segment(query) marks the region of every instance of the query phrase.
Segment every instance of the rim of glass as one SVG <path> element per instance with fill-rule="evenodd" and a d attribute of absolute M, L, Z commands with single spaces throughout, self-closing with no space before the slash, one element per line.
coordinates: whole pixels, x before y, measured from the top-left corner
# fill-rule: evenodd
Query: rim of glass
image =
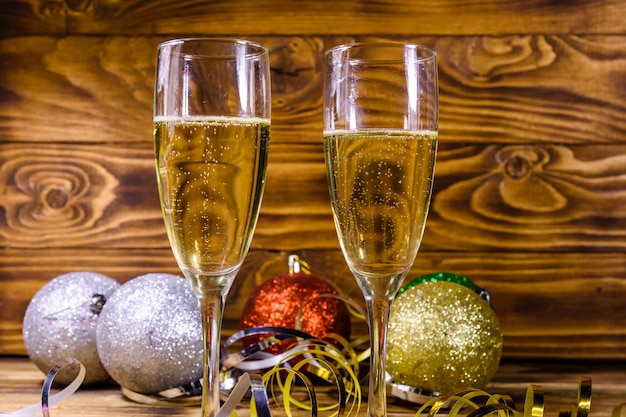
<path fill-rule="evenodd" d="M 326 56 L 328 57 L 333 56 L 339 53 L 343 53 L 349 50 L 355 50 L 361 48 L 393 48 L 410 49 L 424 52 L 415 60 L 419 62 L 427 61 L 435 59 L 437 54 L 435 50 L 424 45 L 413 43 L 409 43 L 397 41 L 363 41 L 338 45 L 326 51 Z M 399 58 L 396 60 L 388 58 L 384 59 L 370 58 L 372 59 L 357 58 L 347 55 L 342 57 L 342 60 L 354 62 L 400 62 L 403 60 Z"/>
<path fill-rule="evenodd" d="M 269 54 L 269 49 L 265 46 L 259 43 L 244 39 L 239 38 L 217 37 L 184 37 L 182 38 L 176 38 L 165 41 L 158 45 L 158 49 L 160 50 L 167 47 L 171 47 L 177 45 L 196 43 L 231 45 L 245 45 L 251 48 L 243 55 L 247 58 L 254 58 Z M 231 58 L 240 55 L 232 54 L 215 54 L 217 55 L 206 54 L 186 53 L 182 52 L 176 54 L 190 56 L 200 56 L 212 58 Z"/>

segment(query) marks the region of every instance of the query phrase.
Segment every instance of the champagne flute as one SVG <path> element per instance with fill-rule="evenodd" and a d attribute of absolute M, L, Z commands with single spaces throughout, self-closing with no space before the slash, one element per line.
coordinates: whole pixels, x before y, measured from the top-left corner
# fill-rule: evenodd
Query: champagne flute
<path fill-rule="evenodd" d="M 221 322 L 226 296 L 249 248 L 257 220 L 264 187 L 270 134 L 270 82 L 268 50 L 263 46 L 243 40 L 190 38 L 172 40 L 159 45 L 155 86 L 154 135 L 158 186 L 165 226 L 172 250 L 180 268 L 198 297 L 203 321 L 204 351 L 204 367 L 202 403 L 202 417 L 214 417 L 220 408 L 219 357 Z"/>
<path fill-rule="evenodd" d="M 368 409 L 368 417 L 386 417 L 386 345 L 387 325 L 392 301 L 414 261 L 422 238 L 430 201 L 438 139 L 438 91 L 436 53 L 423 46 L 393 42 L 341 44 L 326 53 L 324 100 L 324 133 L 325 157 L 334 219 L 342 252 L 364 296 L 367 307 L 371 345 Z"/>

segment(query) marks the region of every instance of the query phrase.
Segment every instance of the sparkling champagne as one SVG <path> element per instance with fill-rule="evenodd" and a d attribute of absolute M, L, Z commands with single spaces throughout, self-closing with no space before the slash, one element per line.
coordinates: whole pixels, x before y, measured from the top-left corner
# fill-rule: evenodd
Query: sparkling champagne
<path fill-rule="evenodd" d="M 357 131 L 325 131 L 325 147 L 333 211 L 341 246 L 350 268 L 358 279 L 368 281 L 361 284 L 374 285 L 378 278 L 387 278 L 401 275 L 409 269 L 417 254 L 427 216 L 433 179 L 437 144 L 437 133 L 429 131 L 377 130 L 361 130 Z"/>
<path fill-rule="evenodd" d="M 172 118 L 155 118 L 154 133 L 160 195 L 167 232 L 176 258 L 193 286 L 218 286 L 226 283 L 192 282 L 202 275 L 224 278 L 228 272 L 238 269 L 249 247 L 258 215 L 263 191 L 268 152 L 270 131 L 269 120 L 249 118 Z"/>

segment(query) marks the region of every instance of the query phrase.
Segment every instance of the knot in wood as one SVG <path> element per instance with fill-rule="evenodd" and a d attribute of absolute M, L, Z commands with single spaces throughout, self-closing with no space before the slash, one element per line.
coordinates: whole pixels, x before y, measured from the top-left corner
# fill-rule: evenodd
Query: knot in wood
<path fill-rule="evenodd" d="M 527 159 L 522 157 L 518 155 L 515 155 L 508 160 L 505 165 L 505 173 L 509 176 L 514 179 L 518 179 L 522 178 L 526 176 L 530 173 L 531 169 L 531 163 Z"/>
<path fill-rule="evenodd" d="M 77 156 L 64 155 L 62 160 L 51 150 L 44 148 L 31 155 L 22 155 L 23 149 L 17 148 L 0 167 L 0 183 L 13 185 L 4 190 L 5 199 L 6 221 L 9 226 L 19 232 L 14 234 L 16 240 L 23 238 L 25 242 L 29 242 L 33 236 L 40 237 L 43 230 L 52 237 L 54 231 L 59 231 L 52 239 L 63 239 L 75 229 L 80 233 L 91 228 L 96 219 L 102 217 L 102 213 L 116 197 L 114 190 L 118 184 L 117 179 L 102 166 L 86 158 L 82 159 Z"/>
<path fill-rule="evenodd" d="M 44 1 L 41 5 L 39 11 L 41 14 L 47 18 L 65 18 L 69 12 L 78 13 L 86 13 L 91 11 L 92 7 L 92 0 L 53 0 L 51 1 Z"/>
<path fill-rule="evenodd" d="M 322 47 L 315 39 L 296 38 L 282 39 L 277 42 L 269 44 L 271 61 L 273 106 L 283 112 L 291 113 L 297 111 L 300 117 L 303 108 L 316 107 L 318 103 L 303 103 L 303 100 L 308 100 L 312 97 L 318 97 L 317 93 L 321 87 L 322 79 L 320 70 L 318 66 L 321 61 L 319 54 Z"/>
<path fill-rule="evenodd" d="M 61 209 L 67 205 L 68 201 L 68 195 L 66 191 L 60 188 L 53 188 L 46 191 L 42 196 L 42 200 L 50 207 L 54 209 Z"/>
<path fill-rule="evenodd" d="M 91 5 L 91 0 L 65 0 L 66 6 L 68 9 L 74 12 L 82 12 L 80 13 L 86 12 L 90 9 Z"/>

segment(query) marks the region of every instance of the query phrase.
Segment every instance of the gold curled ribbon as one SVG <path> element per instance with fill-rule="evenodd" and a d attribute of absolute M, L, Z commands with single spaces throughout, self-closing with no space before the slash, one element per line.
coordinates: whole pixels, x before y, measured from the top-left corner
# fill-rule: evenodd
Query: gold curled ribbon
<path fill-rule="evenodd" d="M 578 398 L 575 417 L 588 417 L 590 411 L 591 403 L 591 388 L 592 384 L 591 381 L 591 377 L 581 376 L 579 379 L 579 383 Z M 574 416 L 573 412 L 571 416 Z"/>
<path fill-rule="evenodd" d="M 611 417 L 626 417 L 626 403 L 621 403 L 623 404 L 618 405 L 614 408 L 612 412 Z"/>
<path fill-rule="evenodd" d="M 355 367 L 336 346 L 331 343 L 320 340 L 307 340 L 299 343 L 286 352 L 281 363 L 264 374 L 263 378 L 276 403 L 280 403 L 278 393 L 282 396 L 283 409 L 288 417 L 292 417 L 291 405 L 311 412 L 312 417 L 318 416 L 319 411 L 333 411 L 332 416 L 341 416 L 357 414 L 361 404 L 361 390 L 358 378 L 358 365 Z M 326 371 L 323 375 L 325 380 L 336 385 L 337 401 L 325 406 L 319 406 L 314 385 L 301 369 L 310 369 L 309 364 Z M 303 383 L 309 395 L 310 404 L 305 403 L 295 398 L 292 393 L 296 376 Z M 296 358 L 301 358 L 294 365 L 289 362 Z M 283 371 L 287 371 L 285 376 L 283 378 Z"/>
<path fill-rule="evenodd" d="M 527 390 L 525 401 L 524 413 L 524 417 L 542 417 L 544 413 L 544 392 L 542 387 L 535 385 L 530 385 Z"/>
<path fill-rule="evenodd" d="M 439 413 L 442 409 L 446 409 L 448 417 L 458 417 L 460 412 L 468 407 L 474 409 L 469 413 L 463 413 L 469 417 L 480 417 L 490 415 L 497 412 L 500 417 L 508 416 L 523 417 L 527 417 L 517 411 L 513 402 L 510 397 L 498 394 L 492 395 L 485 391 L 476 389 L 466 388 L 460 388 L 442 396 L 436 397 L 425 403 L 417 412 L 415 416 L 424 416 L 427 411 L 427 417 L 433 417 Z"/>
<path fill-rule="evenodd" d="M 281 405 L 288 417 L 293 417 L 292 406 L 308 411 L 315 417 L 321 412 L 332 412 L 331 416 L 348 417 L 356 415 L 361 405 L 361 389 L 359 381 L 359 367 L 362 361 L 369 357 L 369 348 L 358 353 L 357 348 L 367 342 L 367 338 L 350 341 L 336 334 L 330 334 L 322 341 L 298 330 L 266 327 L 243 330 L 230 338 L 226 346 L 230 346 L 250 334 L 278 332 L 266 339 L 274 342 L 259 342 L 259 346 L 250 346 L 239 352 L 225 357 L 222 364 L 230 366 L 223 369 L 230 380 L 236 380 L 242 372 L 252 369 L 261 374 L 263 383 L 275 404 Z M 527 389 L 523 410 L 519 410 L 509 396 L 489 393 L 479 389 L 463 388 L 441 395 L 416 390 L 412 387 L 390 384 L 389 389 L 397 397 L 409 399 L 407 392 L 417 393 L 421 405 L 414 417 L 428 416 L 433 417 L 443 409 L 449 417 L 478 417 L 496 415 L 500 417 L 544 417 L 544 393 L 541 386 L 531 384 Z M 582 376 L 579 381 L 577 403 L 560 409 L 559 417 L 589 417 L 591 402 L 591 378 Z M 324 389 L 328 395 L 328 387 L 315 386 L 308 376 L 314 376 L 334 386 L 336 394 L 330 404 L 320 405 L 317 391 Z M 271 354 L 262 351 L 275 343 L 282 343 L 287 340 L 297 340 L 282 354 Z M 612 417 L 626 417 L 626 403 L 615 407 Z M 303 386 L 309 401 L 297 399 L 293 388 Z M 271 364 L 271 368 L 262 368 L 259 364 Z"/>
<path fill-rule="evenodd" d="M 498 394 L 490 394 L 485 391 L 470 388 L 456 390 L 445 395 L 434 398 L 424 404 L 416 413 L 415 417 L 426 416 L 433 417 L 443 409 L 447 410 L 448 417 L 459 417 L 461 410 L 469 406 L 474 411 L 462 413 L 467 417 L 481 417 L 491 415 L 496 415 L 500 417 L 544 417 L 544 393 L 542 387 L 537 385 L 530 385 L 527 389 L 523 411 L 518 411 L 510 397 Z M 559 417 L 589 417 L 591 402 L 591 378 L 582 375 L 579 379 L 577 403 L 562 408 L 559 413 Z M 626 402 L 614 408 L 612 417 L 621 417 L 626 410 Z"/>

